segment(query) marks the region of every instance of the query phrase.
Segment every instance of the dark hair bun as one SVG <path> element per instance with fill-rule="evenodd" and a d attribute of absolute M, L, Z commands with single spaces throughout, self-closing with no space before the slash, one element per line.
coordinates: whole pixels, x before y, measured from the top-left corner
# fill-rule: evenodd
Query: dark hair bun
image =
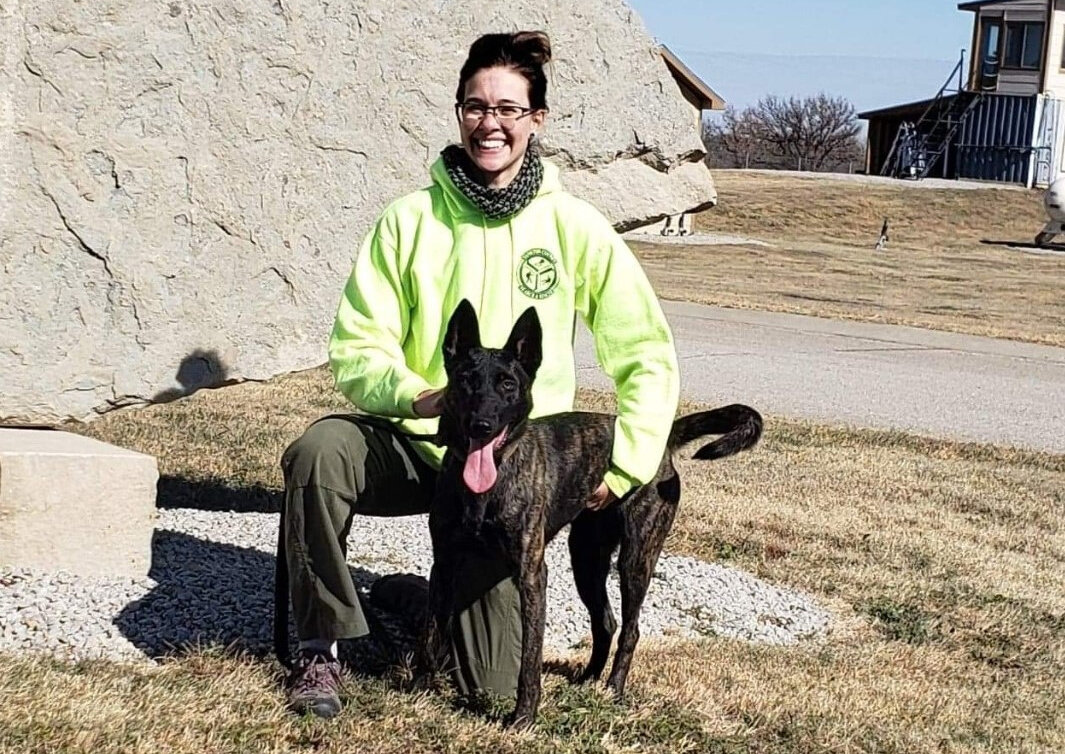
<path fill-rule="evenodd" d="M 544 31 L 521 31 L 512 34 L 510 40 L 514 53 L 515 58 L 526 60 L 536 65 L 542 66 L 550 62 L 552 55 L 550 39 Z"/>
<path fill-rule="evenodd" d="M 548 35 L 542 31 L 520 31 L 512 33 L 494 33 L 481 36 L 470 47 L 468 57 L 461 70 L 456 95 L 456 102 L 463 102 L 467 82 L 480 70 L 496 67 L 509 67 L 524 77 L 529 85 L 530 104 L 536 109 L 547 109 L 546 92 L 548 84 L 543 66 L 551 60 L 551 45 Z"/>

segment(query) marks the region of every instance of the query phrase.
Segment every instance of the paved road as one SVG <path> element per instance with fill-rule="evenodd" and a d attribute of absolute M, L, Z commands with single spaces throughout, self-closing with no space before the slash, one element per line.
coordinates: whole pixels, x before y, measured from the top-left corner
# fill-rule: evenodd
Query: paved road
<path fill-rule="evenodd" d="M 664 306 L 676 336 L 682 371 L 682 393 L 687 397 L 712 403 L 745 402 L 767 413 L 820 420 L 827 423 L 906 430 L 932 436 L 999 443 L 1065 453 L 1065 349 L 898 326 L 839 321 L 804 316 L 725 309 L 667 301 Z M 578 338 L 578 380 L 586 386 L 610 387 L 596 367 L 590 337 L 582 331 Z"/>

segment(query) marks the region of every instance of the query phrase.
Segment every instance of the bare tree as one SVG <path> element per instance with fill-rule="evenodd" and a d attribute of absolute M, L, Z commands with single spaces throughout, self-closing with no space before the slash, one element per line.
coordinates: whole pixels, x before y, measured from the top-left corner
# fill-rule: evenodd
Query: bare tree
<path fill-rule="evenodd" d="M 860 130 L 854 107 L 845 98 L 820 95 L 805 98 L 766 96 L 752 106 L 740 111 L 730 108 L 725 111 L 720 124 L 710 124 L 704 133 L 710 164 L 718 166 L 775 168 L 816 170 L 839 169 L 859 162 L 864 148 L 858 140 Z"/>
<path fill-rule="evenodd" d="M 830 97 L 822 93 L 815 96 L 801 99 L 793 97 L 786 99 L 770 95 L 760 100 L 753 108 L 753 119 L 760 127 L 762 137 L 774 146 L 779 153 L 795 159 L 799 169 L 820 170 L 832 153 L 840 152 L 854 140 L 860 130 L 853 105 L 842 97 Z"/>
<path fill-rule="evenodd" d="M 821 169 L 833 172 L 853 172 L 857 170 L 861 171 L 865 169 L 866 144 L 864 135 L 858 134 L 826 158 Z"/>
<path fill-rule="evenodd" d="M 723 114 L 721 123 L 710 123 L 705 140 L 709 151 L 720 161 L 730 163 L 731 167 L 752 167 L 752 159 L 757 164 L 763 162 L 766 145 L 759 131 L 759 124 L 754 121 L 752 113 L 749 108 L 739 112 L 730 105 Z"/>

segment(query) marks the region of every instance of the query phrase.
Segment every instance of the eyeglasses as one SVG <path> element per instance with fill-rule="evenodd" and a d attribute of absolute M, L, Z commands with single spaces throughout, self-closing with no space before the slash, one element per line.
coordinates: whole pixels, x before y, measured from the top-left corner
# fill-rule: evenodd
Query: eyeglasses
<path fill-rule="evenodd" d="M 470 125 L 476 125 L 483 121 L 488 114 L 492 114 L 500 125 L 507 127 L 511 127 L 520 119 L 536 111 L 538 109 L 509 104 L 494 106 L 488 106 L 478 102 L 463 102 L 456 104 L 456 112 L 463 122 Z"/>

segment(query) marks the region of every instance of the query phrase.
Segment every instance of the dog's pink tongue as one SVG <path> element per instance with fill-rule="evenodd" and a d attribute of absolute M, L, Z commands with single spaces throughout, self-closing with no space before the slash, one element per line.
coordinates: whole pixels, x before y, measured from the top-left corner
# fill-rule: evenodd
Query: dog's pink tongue
<path fill-rule="evenodd" d="M 494 449 L 498 438 L 494 438 L 480 445 L 471 440 L 463 473 L 463 478 L 468 488 L 473 492 L 479 494 L 486 492 L 495 484 L 497 477 L 497 471 L 494 456 Z"/>

